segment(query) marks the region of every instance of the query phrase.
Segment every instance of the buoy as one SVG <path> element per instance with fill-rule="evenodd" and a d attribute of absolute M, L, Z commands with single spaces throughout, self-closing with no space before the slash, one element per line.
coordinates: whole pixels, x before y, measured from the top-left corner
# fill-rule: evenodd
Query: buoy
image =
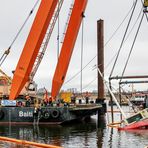
<path fill-rule="evenodd" d="M 119 124 L 120 126 L 121 122 L 113 122 L 115 123 L 111 123 L 106 126 L 108 126 L 112 128 L 119 128 Z"/>

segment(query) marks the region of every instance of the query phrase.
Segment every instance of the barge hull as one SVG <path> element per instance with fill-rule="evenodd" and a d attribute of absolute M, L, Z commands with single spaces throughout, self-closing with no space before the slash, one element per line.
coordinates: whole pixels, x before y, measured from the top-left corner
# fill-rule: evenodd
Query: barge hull
<path fill-rule="evenodd" d="M 102 107 L 101 105 L 91 105 L 83 106 L 85 105 L 80 106 L 72 106 L 54 107 L 42 107 L 39 109 L 34 108 L 36 107 L 1 107 L 0 110 L 0 124 L 61 124 L 67 122 L 69 122 L 75 120 L 82 120 L 93 115 L 97 114 L 98 112 Z"/>

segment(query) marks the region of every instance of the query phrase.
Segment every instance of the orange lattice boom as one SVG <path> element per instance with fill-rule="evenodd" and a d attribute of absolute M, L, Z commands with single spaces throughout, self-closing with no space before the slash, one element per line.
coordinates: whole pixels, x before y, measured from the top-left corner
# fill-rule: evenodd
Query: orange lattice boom
<path fill-rule="evenodd" d="M 59 0 L 42 0 L 37 13 L 31 29 L 26 42 L 23 50 L 16 68 L 13 79 L 9 99 L 13 100 L 14 99 L 18 96 L 20 92 L 28 80 L 36 58 L 38 54 L 39 50 L 44 38 L 46 32 L 50 22 L 53 16 L 55 8 L 56 8 L 58 1 Z"/>
<path fill-rule="evenodd" d="M 83 13 L 85 10 L 88 0 L 75 0 L 74 6 L 72 12 L 67 29 L 64 40 L 60 54 L 58 61 L 58 63 L 55 72 L 52 84 L 51 96 L 55 99 L 58 94 L 61 87 L 64 81 L 67 71 L 71 57 L 76 40 L 79 30 L 83 17 Z"/>

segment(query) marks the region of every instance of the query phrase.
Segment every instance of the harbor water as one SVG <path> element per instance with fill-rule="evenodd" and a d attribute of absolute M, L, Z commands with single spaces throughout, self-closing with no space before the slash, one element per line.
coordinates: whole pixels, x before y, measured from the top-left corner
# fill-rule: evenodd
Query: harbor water
<path fill-rule="evenodd" d="M 10 124 L 6 126 L 7 125 L 0 126 L 0 136 L 5 136 L 13 138 L 20 139 L 42 143 L 44 143 L 54 145 L 61 146 L 65 148 L 143 148 L 148 145 L 148 129 L 138 130 L 123 131 L 119 131 L 115 128 L 110 128 L 106 125 L 110 119 L 110 112 L 103 117 L 101 117 L 99 122 L 97 124 L 97 116 L 92 116 L 91 120 L 89 121 L 84 121 L 80 123 L 75 123 L 64 125 L 47 125 L 49 126 L 41 125 L 37 126 L 29 125 L 19 125 L 21 126 L 16 125 L 14 126 Z M 24 147 L 31 148 L 28 146 L 17 145 L 10 143 L 8 143 L 0 141 L 0 148 L 16 148 L 16 147 L 20 148 Z M 120 113 L 116 111 L 115 116 L 115 120 L 118 120 L 120 117 Z M 129 111 L 128 108 L 127 111 Z"/>

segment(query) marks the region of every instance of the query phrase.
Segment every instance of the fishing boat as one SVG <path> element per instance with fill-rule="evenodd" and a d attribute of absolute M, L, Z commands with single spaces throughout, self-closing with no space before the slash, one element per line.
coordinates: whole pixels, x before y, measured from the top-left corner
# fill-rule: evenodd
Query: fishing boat
<path fill-rule="evenodd" d="M 127 117 L 125 113 L 121 107 L 112 91 L 108 85 L 108 83 L 104 78 L 99 68 L 98 67 L 98 71 L 104 82 L 112 98 L 116 104 L 120 111 L 123 116 L 124 119 L 120 122 L 117 122 L 108 124 L 108 126 L 113 128 L 114 127 L 118 129 L 119 130 L 123 130 L 138 129 L 144 128 L 147 129 L 148 127 L 148 108 L 144 109 L 145 110 L 140 111 L 129 117 Z"/>
<path fill-rule="evenodd" d="M 0 124 L 60 124 L 71 121 L 76 120 L 83 120 L 93 115 L 97 114 L 102 107 L 100 104 L 94 103 L 83 104 L 83 103 L 78 104 L 70 102 L 69 103 L 65 102 L 62 103 L 57 101 L 59 100 L 58 95 L 62 85 L 65 79 L 68 68 L 76 39 L 78 34 L 79 29 L 84 16 L 84 12 L 87 4 L 87 0 L 75 0 L 71 7 L 67 24 L 64 38 L 58 60 L 57 65 L 53 79 L 52 88 L 50 97 L 46 96 L 46 98 L 39 98 L 36 94 L 36 85 L 33 80 L 33 79 L 45 53 L 48 43 L 63 3 L 63 0 L 48 0 L 44 1 L 41 1 L 36 15 L 29 34 L 23 49 L 17 65 L 12 79 L 3 72 L 2 73 L 4 77 L 1 77 L 0 85 L 1 95 L 0 120 Z M 4 53 L 0 59 L 1 65 L 9 54 L 12 45 L 18 36 L 25 24 L 24 23 L 19 32 L 12 43 L 9 47 Z M 37 4 L 37 2 L 30 12 L 29 17 L 32 13 Z M 25 22 L 28 20 L 27 18 Z"/>

